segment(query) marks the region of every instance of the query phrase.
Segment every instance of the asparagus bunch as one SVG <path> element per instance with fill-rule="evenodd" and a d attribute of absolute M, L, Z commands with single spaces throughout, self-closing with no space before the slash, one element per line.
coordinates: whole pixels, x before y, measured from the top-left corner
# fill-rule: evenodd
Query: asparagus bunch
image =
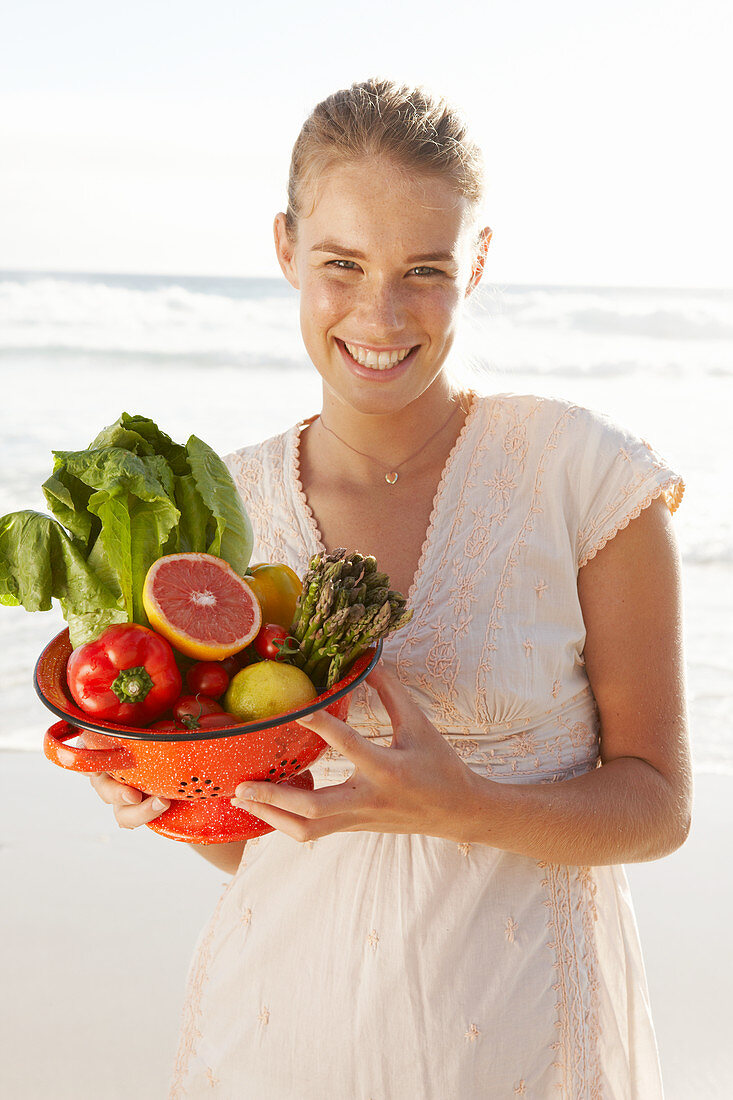
<path fill-rule="evenodd" d="M 298 601 L 290 633 L 298 644 L 298 651 L 287 659 L 307 673 L 319 692 L 331 687 L 344 675 L 356 657 L 382 638 L 405 625 L 412 618 L 412 611 L 406 608 L 406 600 L 401 594 L 390 589 L 388 576 L 378 570 L 376 559 L 340 548 L 330 554 L 322 553 L 311 558 L 303 583 L 303 591 Z"/>

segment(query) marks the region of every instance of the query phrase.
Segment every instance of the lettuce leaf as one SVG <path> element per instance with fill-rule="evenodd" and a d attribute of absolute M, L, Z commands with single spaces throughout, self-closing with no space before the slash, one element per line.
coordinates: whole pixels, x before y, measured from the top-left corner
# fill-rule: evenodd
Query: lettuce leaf
<path fill-rule="evenodd" d="M 200 439 L 192 435 L 186 446 L 187 458 L 198 494 L 214 520 L 215 528 L 205 552 L 225 559 L 237 573 L 243 576 L 250 562 L 253 546 L 253 534 L 250 522 L 236 488 L 232 494 L 233 482 L 230 472 L 220 457 Z"/>
<path fill-rule="evenodd" d="M 209 446 L 193 435 L 185 446 L 176 443 L 150 419 L 123 413 L 117 422 L 101 431 L 86 451 L 54 451 L 54 470 L 42 487 L 53 518 L 33 512 L 19 512 L 0 518 L 0 603 L 22 604 L 28 610 L 48 610 L 54 597 L 60 600 L 74 646 L 95 637 L 113 621 L 132 621 L 148 625 L 141 598 L 145 577 L 152 563 L 165 554 L 179 552 L 207 552 L 223 558 L 242 576 L 251 559 L 253 540 L 251 524 L 227 467 Z"/>
<path fill-rule="evenodd" d="M 52 597 L 61 598 L 72 612 L 86 612 L 91 605 L 104 610 L 118 608 L 117 597 L 88 563 L 58 522 L 38 512 L 29 510 L 12 513 L 0 518 L 0 602 L 9 605 L 22 605 L 29 611 L 50 610 Z"/>

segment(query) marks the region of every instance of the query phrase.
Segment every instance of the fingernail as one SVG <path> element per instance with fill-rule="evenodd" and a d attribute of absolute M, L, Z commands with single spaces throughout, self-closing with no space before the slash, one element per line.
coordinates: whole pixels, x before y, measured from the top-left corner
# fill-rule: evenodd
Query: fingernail
<path fill-rule="evenodd" d="M 235 789 L 235 794 L 238 799 L 245 800 L 256 800 L 256 793 L 252 788 L 245 786 L 240 786 Z"/>
<path fill-rule="evenodd" d="M 167 809 L 169 806 L 169 802 L 164 799 L 156 797 L 153 801 L 152 808 L 157 811 L 161 811 Z"/>
<path fill-rule="evenodd" d="M 138 804 L 140 800 L 139 796 L 134 793 L 130 791 L 123 792 L 122 800 L 127 804 Z"/>

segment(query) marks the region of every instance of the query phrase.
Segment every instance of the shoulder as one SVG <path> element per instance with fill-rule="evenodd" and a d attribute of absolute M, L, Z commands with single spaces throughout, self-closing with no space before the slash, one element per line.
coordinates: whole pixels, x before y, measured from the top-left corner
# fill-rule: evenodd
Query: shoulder
<path fill-rule="evenodd" d="M 525 438 L 529 447 L 540 448 L 548 446 L 568 459 L 574 456 L 579 460 L 602 454 L 611 459 L 635 455 L 644 457 L 652 464 L 663 465 L 663 460 L 647 441 L 602 411 L 581 405 L 568 399 L 527 393 L 504 392 L 478 396 L 478 416 L 495 434 L 503 429 Z"/>
<path fill-rule="evenodd" d="M 551 514 L 565 526 L 575 550 L 578 567 L 586 563 L 609 540 L 660 496 L 673 513 L 682 499 L 684 484 L 681 478 L 648 442 L 604 413 L 564 399 L 530 394 L 503 393 L 480 399 L 480 415 L 484 420 L 483 446 L 489 453 L 499 447 L 512 474 L 532 494 L 533 508 L 543 510 L 542 498 L 552 500 Z"/>
<path fill-rule="evenodd" d="M 518 431 L 531 443 L 538 442 L 550 437 L 570 442 L 588 433 L 596 422 L 604 419 L 602 415 L 561 397 L 550 397 L 531 393 L 502 392 L 493 394 L 481 394 L 476 397 L 476 416 L 494 435 L 511 430 Z"/>
<path fill-rule="evenodd" d="M 259 489 L 271 484 L 273 478 L 282 479 L 288 458 L 293 452 L 292 444 L 298 427 L 295 425 L 283 432 L 279 433 L 259 442 L 247 445 L 222 457 L 241 493 L 247 498 Z"/>
<path fill-rule="evenodd" d="M 558 427 L 562 428 L 568 439 L 581 439 L 591 433 L 624 433 L 624 429 L 602 412 L 578 404 L 566 398 L 528 393 L 503 392 L 494 394 L 478 396 L 479 415 L 485 419 L 493 418 L 495 422 L 524 424 L 529 432 L 536 434 Z"/>

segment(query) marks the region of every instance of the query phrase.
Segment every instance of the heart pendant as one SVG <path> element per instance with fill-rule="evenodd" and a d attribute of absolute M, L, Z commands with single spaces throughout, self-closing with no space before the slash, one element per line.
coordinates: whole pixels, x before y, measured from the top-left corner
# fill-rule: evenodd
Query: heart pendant
<path fill-rule="evenodd" d="M 398 479 L 398 474 L 395 470 L 393 472 L 385 474 L 385 481 L 391 485 L 395 484 Z"/>

